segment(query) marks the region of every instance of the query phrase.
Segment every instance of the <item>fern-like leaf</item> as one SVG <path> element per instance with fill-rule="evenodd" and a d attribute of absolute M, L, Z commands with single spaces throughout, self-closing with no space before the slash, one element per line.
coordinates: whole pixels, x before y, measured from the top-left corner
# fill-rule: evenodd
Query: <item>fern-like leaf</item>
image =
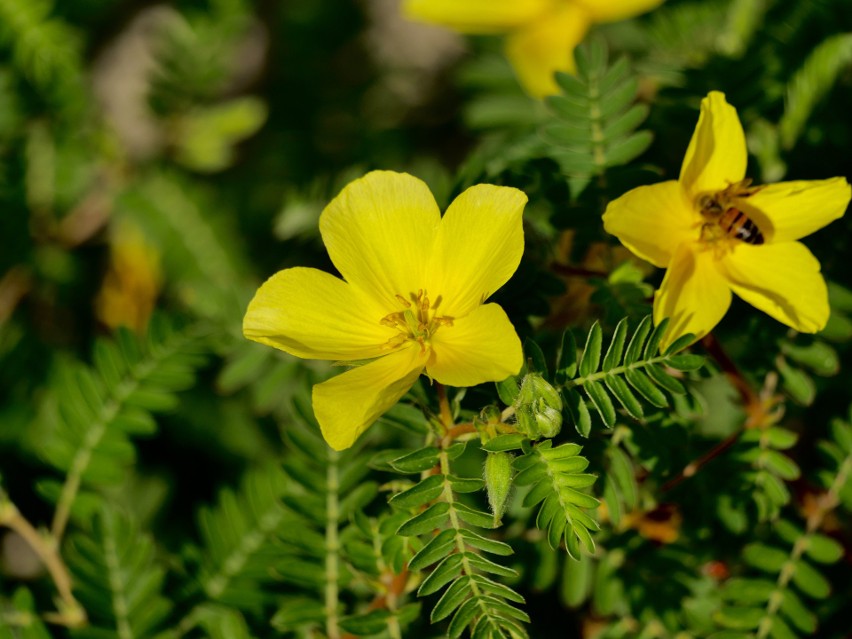
<path fill-rule="evenodd" d="M 622 320 L 617 326 L 604 355 L 602 330 L 597 323 L 590 330 L 580 359 L 578 359 L 576 342 L 570 331 L 565 334 L 556 373 L 556 382 L 562 387 L 565 403 L 579 433 L 587 437 L 591 429 L 591 415 L 585 400 L 580 394 L 580 388 L 608 428 L 614 426 L 616 419 L 615 399 L 628 415 L 638 420 L 644 416 L 644 408 L 638 397 L 657 407 L 667 407 L 668 401 L 667 394 L 683 394 L 685 390 L 681 382 L 670 374 L 667 369 L 690 371 L 702 367 L 704 360 L 702 356 L 678 353 L 694 339 L 689 335 L 677 340 L 664 351 L 660 351 L 660 342 L 668 324 L 667 319 L 654 328 L 650 317 L 644 317 L 628 342 L 627 319 Z"/>
<path fill-rule="evenodd" d="M 75 590 L 90 619 L 90 625 L 74 634 L 78 637 L 93 639 L 109 635 L 124 639 L 142 639 L 155 636 L 173 605 L 161 594 L 166 570 L 156 562 L 154 542 L 150 537 L 140 532 L 132 521 L 110 508 L 104 506 L 94 518 L 90 531 L 75 534 L 69 541 L 67 556 L 68 562 L 76 578 Z"/>
<path fill-rule="evenodd" d="M 570 179 L 572 196 L 576 199 L 593 177 L 600 175 L 609 168 L 627 164 L 643 153 L 653 140 L 650 131 L 635 131 L 648 115 L 648 106 L 635 103 L 638 90 L 638 80 L 631 72 L 626 59 L 622 58 L 609 66 L 605 45 L 598 39 L 576 50 L 577 75 L 557 73 L 557 81 L 562 93 L 546 99 L 554 115 L 553 121 L 543 126 L 543 136 L 552 147 L 550 153 Z"/>
<path fill-rule="evenodd" d="M 202 508 L 198 513 L 199 526 L 204 544 L 204 553 L 199 579 L 202 590 L 212 600 L 249 611 L 259 610 L 268 599 L 262 588 L 273 579 L 272 567 L 280 556 L 280 550 L 273 541 L 275 535 L 284 525 L 287 515 L 282 500 L 286 485 L 286 477 L 279 467 L 271 465 L 248 472 L 238 492 L 228 489 L 221 490 L 216 508 Z"/>
<path fill-rule="evenodd" d="M 38 483 L 39 491 L 50 500 L 58 503 L 52 531 L 60 538 L 70 513 L 86 517 L 97 500 L 85 497 L 78 499 L 81 491 L 119 483 L 136 456 L 131 437 L 149 435 L 157 429 L 152 413 L 170 410 L 177 405 L 176 393 L 193 385 L 195 370 L 205 361 L 201 334 L 196 327 L 177 331 L 164 320 L 154 317 L 146 339 L 140 340 L 126 330 L 118 331 L 114 342 L 100 341 L 95 346 L 93 368 L 74 362 L 65 362 L 60 365 L 52 392 L 44 406 L 39 424 L 28 445 L 55 468 L 65 473 L 64 484 L 49 479 Z"/>
<path fill-rule="evenodd" d="M 346 610 L 343 603 L 344 591 L 353 579 L 346 547 L 347 528 L 353 516 L 364 509 L 375 497 L 378 489 L 374 482 L 365 480 L 370 469 L 359 458 L 360 450 L 358 446 L 343 452 L 333 451 L 322 439 L 303 396 L 298 396 L 296 406 L 303 418 L 300 423 L 288 425 L 286 436 L 289 454 L 284 463 L 288 484 L 283 499 L 293 517 L 288 526 L 278 533 L 279 550 L 275 568 L 276 577 L 299 588 L 301 597 L 284 599 L 273 619 L 273 626 L 282 631 L 303 631 L 323 627 L 328 636 L 339 633 Z"/>
<path fill-rule="evenodd" d="M 451 473 L 451 462 L 464 452 L 465 444 L 458 442 L 445 449 L 428 447 L 405 455 L 391 462 L 391 466 L 399 472 L 414 473 L 433 468 L 434 472 L 392 499 L 391 503 L 410 513 L 398 530 L 398 535 L 425 537 L 426 542 L 409 563 L 409 571 L 420 571 L 434 565 L 433 569 L 417 591 L 421 597 L 444 591 L 430 614 L 433 624 L 449 618 L 448 637 L 460 638 L 467 628 L 475 639 L 519 638 L 527 636 L 523 624 L 529 621 L 528 616 L 514 605 L 525 601 L 523 597 L 496 579 L 516 576 L 515 571 L 492 560 L 487 555 L 505 556 L 513 552 L 511 546 L 484 536 L 480 530 L 493 527 L 492 515 L 460 501 L 456 493 L 476 491 L 483 487 L 480 479 L 472 483 Z"/>
<path fill-rule="evenodd" d="M 532 487 L 525 497 L 523 504 L 527 508 L 540 504 L 536 522 L 537 527 L 546 532 L 548 543 L 556 550 L 564 539 L 567 552 L 574 558 L 579 558 L 581 545 L 588 554 L 594 554 L 595 545 L 590 532 L 600 530 L 596 521 L 584 511 L 597 508 L 599 501 L 581 489 L 591 486 L 597 478 L 593 475 L 583 473 L 589 464 L 588 460 L 579 455 L 580 445 L 569 443 L 554 447 L 549 439 L 535 446 L 527 446 L 524 455 L 515 459 L 515 468 L 519 471 L 514 481 L 518 485 L 528 485 Z"/>
<path fill-rule="evenodd" d="M 731 639 L 762 639 L 769 637 L 815 636 L 818 621 L 810 600 L 819 601 L 829 596 L 832 587 L 818 566 L 838 562 L 844 555 L 842 544 L 818 531 L 826 517 L 835 508 L 852 506 L 852 491 L 849 480 L 852 475 L 852 426 L 839 420 L 832 423 L 832 440 L 822 442 L 822 450 L 828 451 L 828 464 L 818 477 L 825 490 L 808 514 L 804 530 L 784 518 L 774 523 L 777 540 L 752 542 L 743 549 L 743 560 L 758 574 L 730 579 L 722 590 L 723 605 L 716 614 L 716 622 L 729 630 L 723 635 Z"/>

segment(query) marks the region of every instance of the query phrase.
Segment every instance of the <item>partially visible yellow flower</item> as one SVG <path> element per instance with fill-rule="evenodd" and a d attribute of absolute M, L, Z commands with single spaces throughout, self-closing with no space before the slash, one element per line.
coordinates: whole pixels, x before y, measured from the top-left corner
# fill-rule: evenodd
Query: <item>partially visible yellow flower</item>
<path fill-rule="evenodd" d="M 113 226 L 109 268 L 95 302 L 95 312 L 99 320 L 111 328 L 122 326 L 130 328 L 139 334 L 145 332 L 162 284 L 158 251 L 148 243 L 142 231 L 128 222 L 123 222 Z"/>
<path fill-rule="evenodd" d="M 350 447 L 362 432 L 406 393 L 422 372 L 441 384 L 462 387 L 503 379 L 519 372 L 523 361 L 520 340 L 501 306 L 484 302 L 512 276 L 521 259 L 524 242 L 521 216 L 527 197 L 515 188 L 486 185 L 473 186 L 456 198 L 443 217 L 426 184 L 410 175 L 376 170 L 349 184 L 322 212 L 319 223 L 322 239 L 343 280 L 313 268 L 292 268 L 280 271 L 263 284 L 248 307 L 243 326 L 245 337 L 300 357 L 357 363 L 355 368 L 313 387 L 313 409 L 325 439 L 336 451 Z"/>
<path fill-rule="evenodd" d="M 799 332 L 815 333 L 824 327 L 829 317 L 827 289 L 818 262 L 806 246 L 797 241 L 845 214 L 852 191 L 844 178 L 753 186 L 746 178 L 747 151 L 744 133 L 736 112 L 720 92 L 711 92 L 702 102 L 699 120 L 683 161 L 679 179 L 634 189 L 609 204 L 603 218 L 605 228 L 638 256 L 667 271 L 654 301 L 654 321 L 671 318 L 663 343 L 664 347 L 686 333 L 705 336 L 722 318 L 731 304 L 732 291 L 745 301 Z"/>
<path fill-rule="evenodd" d="M 659 6 L 665 0 L 404 0 L 404 11 L 410 18 L 448 27 L 463 33 L 484 34 L 507 34 L 506 53 L 526 91 L 536 97 L 559 93 L 553 77 L 556 71 L 575 73 L 573 50 L 583 40 L 592 23 L 620 21 L 640 14 Z"/>

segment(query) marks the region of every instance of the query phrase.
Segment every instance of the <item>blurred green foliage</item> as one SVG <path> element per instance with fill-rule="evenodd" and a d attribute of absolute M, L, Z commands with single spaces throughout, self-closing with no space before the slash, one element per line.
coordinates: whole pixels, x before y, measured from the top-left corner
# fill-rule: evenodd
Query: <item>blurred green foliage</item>
<path fill-rule="evenodd" d="M 157 4 L 132 0 L 0 0 L 0 637 L 328 637 L 517 637 L 764 638 L 849 636 L 852 438 L 848 417 L 852 295 L 849 216 L 807 239 L 830 283 L 831 321 L 816 337 L 797 334 L 737 302 L 715 332 L 715 345 L 658 353 L 659 335 L 645 319 L 659 274 L 631 258 L 601 227 L 605 203 L 635 186 L 676 176 L 704 94 L 723 90 L 744 121 L 756 181 L 852 176 L 852 5 L 846 0 L 672 0 L 638 20 L 598 27 L 578 54 L 578 76 L 558 76 L 562 93 L 541 103 L 524 95 L 492 37 L 467 39 L 402 21 L 393 0 L 177 0 Z M 525 339 L 528 363 L 520 377 L 499 385 L 459 391 L 450 397 L 454 416 L 487 432 L 517 410 L 529 421 L 547 415 L 545 432 L 466 438 L 441 448 L 432 433 L 438 409 L 433 389 L 422 381 L 348 452 L 335 454 L 321 440 L 309 406 L 310 385 L 330 370 L 245 341 L 240 328 L 246 305 L 260 282 L 280 268 L 302 264 L 332 270 L 316 230 L 321 209 L 348 181 L 373 168 L 408 171 L 427 181 L 442 207 L 471 183 L 514 185 L 528 193 L 525 257 L 515 277 L 495 296 Z M 733 363 L 755 400 L 749 405 L 729 380 Z"/>

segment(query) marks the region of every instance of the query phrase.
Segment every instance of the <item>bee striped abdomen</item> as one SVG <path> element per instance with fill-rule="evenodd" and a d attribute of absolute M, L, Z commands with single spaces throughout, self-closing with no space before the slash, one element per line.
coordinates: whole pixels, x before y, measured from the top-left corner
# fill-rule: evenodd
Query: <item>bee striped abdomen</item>
<path fill-rule="evenodd" d="M 748 244 L 756 245 L 760 245 L 764 243 L 764 237 L 757 225 L 751 220 L 741 211 L 733 206 L 727 209 L 719 220 L 719 224 L 727 236 L 740 240 Z"/>

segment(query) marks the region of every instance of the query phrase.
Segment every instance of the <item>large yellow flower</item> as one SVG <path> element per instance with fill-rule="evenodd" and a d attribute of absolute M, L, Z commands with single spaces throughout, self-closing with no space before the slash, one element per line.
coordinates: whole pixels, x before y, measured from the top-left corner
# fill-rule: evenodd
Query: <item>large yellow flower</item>
<path fill-rule="evenodd" d="M 523 253 L 522 211 L 528 198 L 518 189 L 481 184 L 464 191 L 450 206 L 443 217 L 426 184 L 407 174 L 377 171 L 349 184 L 323 211 L 319 224 L 322 237 L 332 261 L 344 280 L 312 268 L 292 268 L 280 271 L 263 284 L 248 307 L 243 326 L 244 336 L 303 358 L 357 362 L 371 360 L 313 388 L 313 408 L 325 439 L 336 451 L 350 447 L 360 434 L 404 395 L 424 370 L 431 379 L 446 385 L 461 387 L 502 380 L 520 371 L 523 359 L 520 340 L 501 306 L 484 302 L 513 275 Z"/>
<path fill-rule="evenodd" d="M 526 91 L 536 97 L 559 93 L 553 77 L 556 71 L 575 72 L 573 50 L 582 40 L 593 23 L 618 21 L 641 14 L 661 4 L 665 0 L 404 0 L 404 9 L 409 18 L 445 26 L 464 33 L 507 33 L 506 53 Z"/>
<path fill-rule="evenodd" d="M 732 291 L 745 301 L 798 331 L 812 333 L 824 328 L 829 316 L 826 284 L 820 272 L 820 264 L 805 245 L 797 241 L 843 215 L 850 200 L 850 186 L 844 178 L 753 186 L 746 178 L 747 151 L 744 133 L 735 109 L 727 103 L 722 93 L 712 91 L 702 102 L 698 123 L 682 165 L 679 180 L 636 188 L 609 204 L 603 218 L 605 228 L 638 256 L 667 271 L 654 301 L 654 318 L 657 323 L 668 316 L 671 320 L 662 344 L 667 345 L 687 332 L 703 337 L 722 319 L 730 304 Z"/>

